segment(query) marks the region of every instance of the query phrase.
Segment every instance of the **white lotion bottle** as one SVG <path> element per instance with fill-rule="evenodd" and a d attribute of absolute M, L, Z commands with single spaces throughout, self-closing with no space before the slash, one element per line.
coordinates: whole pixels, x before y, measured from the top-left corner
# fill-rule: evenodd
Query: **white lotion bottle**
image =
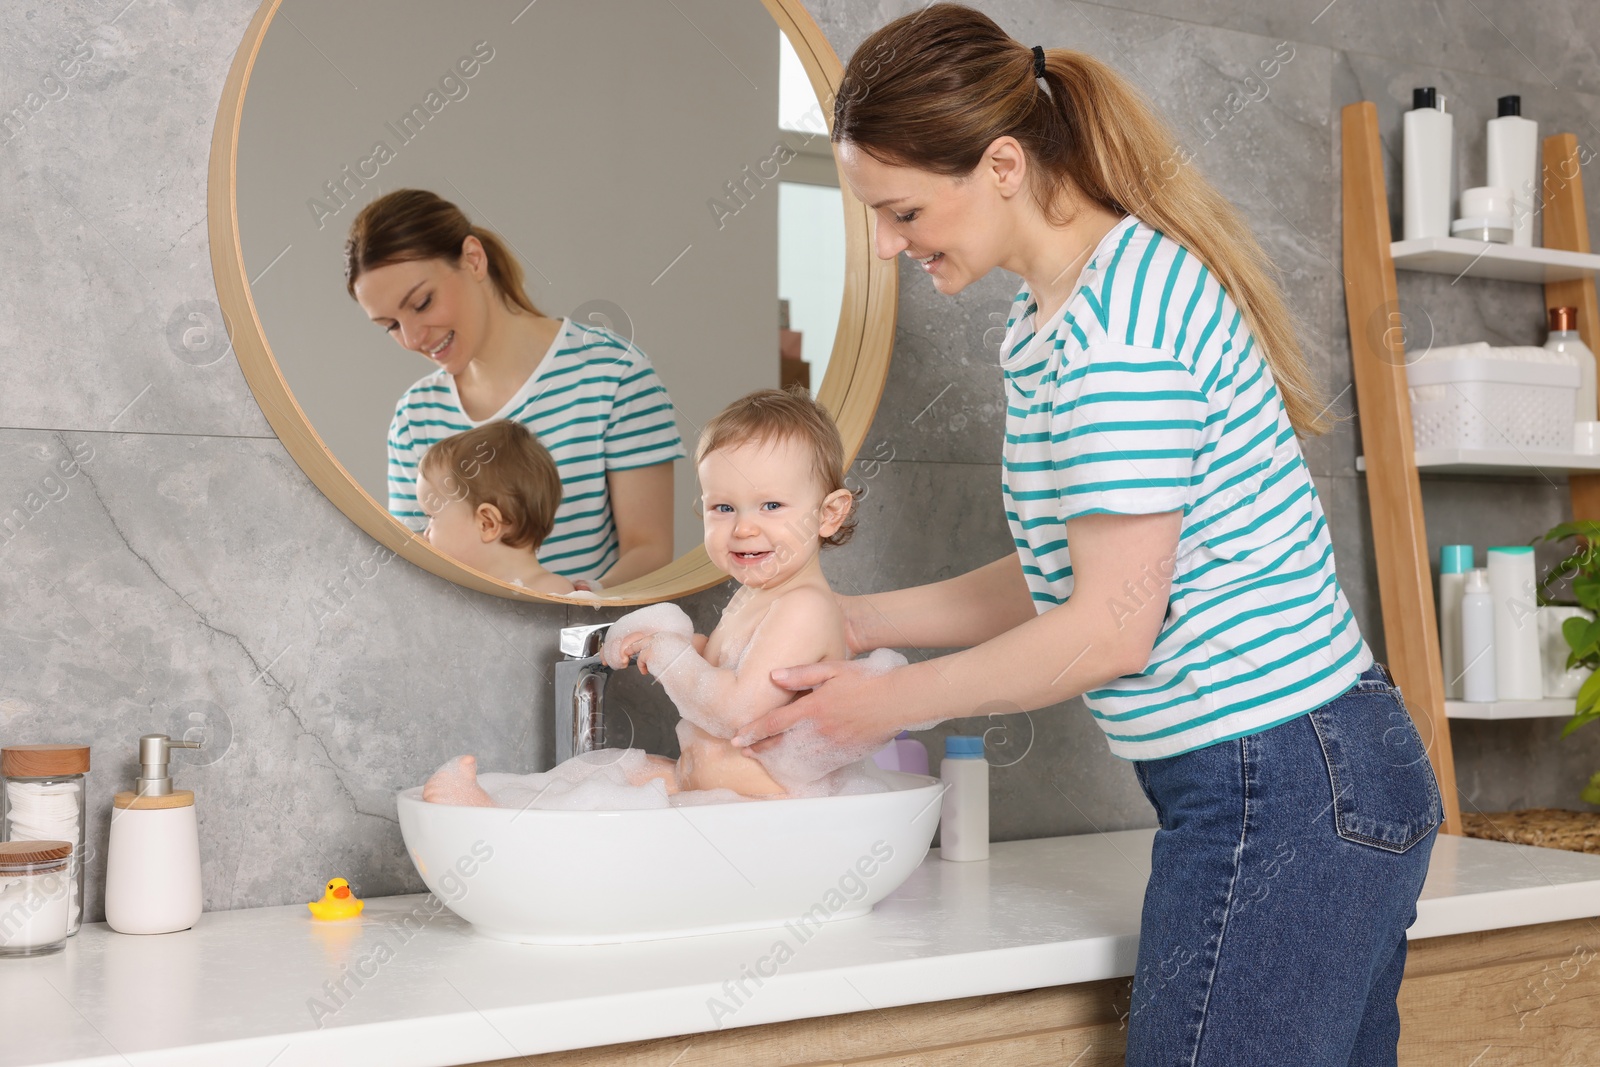
<path fill-rule="evenodd" d="M 1580 383 L 1575 403 L 1575 422 L 1588 422 L 1600 419 L 1597 408 L 1596 364 L 1594 354 L 1582 340 L 1577 328 L 1577 307 L 1557 307 L 1548 309 L 1549 331 L 1544 349 L 1575 356 L 1580 373 Z"/>
<path fill-rule="evenodd" d="M 989 859 L 989 766 L 985 758 L 983 737 L 951 736 L 945 740 L 945 755 L 940 764 L 940 777 L 948 787 L 943 795 L 940 820 L 940 854 L 942 859 L 953 861 L 973 861 Z"/>
<path fill-rule="evenodd" d="M 1489 579 L 1493 601 L 1495 681 L 1496 699 L 1503 701 L 1540 700 L 1543 688 L 1542 669 L 1538 637 L 1533 547 L 1529 546 L 1490 547 L 1487 554 Z"/>
<path fill-rule="evenodd" d="M 141 771 L 134 791 L 119 792 L 114 799 L 108 853 L 105 896 L 105 917 L 110 928 L 123 934 L 158 934 L 190 929 L 199 918 L 203 907 L 198 835 L 193 791 L 173 789 L 168 770 L 170 748 L 200 748 L 199 742 L 175 741 L 162 734 L 146 734 L 139 739 Z"/>
<path fill-rule="evenodd" d="M 1509 188 L 1512 192 L 1514 225 L 1513 246 L 1532 247 L 1535 243 L 1535 208 L 1538 198 L 1538 124 L 1520 115 L 1520 95 L 1498 97 L 1498 117 L 1487 122 L 1487 185 Z"/>
<path fill-rule="evenodd" d="M 1473 547 L 1469 545 L 1447 545 L 1442 548 L 1439 584 L 1439 635 L 1446 699 L 1464 699 L 1462 668 L 1464 663 L 1461 619 L 1462 601 L 1466 574 L 1473 569 Z"/>
<path fill-rule="evenodd" d="M 1496 699 L 1494 636 L 1494 607 L 1488 574 L 1485 569 L 1472 569 L 1464 578 L 1461 607 L 1462 655 L 1462 690 L 1464 701 L 1491 703 Z"/>
<path fill-rule="evenodd" d="M 1452 217 L 1453 141 L 1453 117 L 1444 110 L 1444 98 L 1439 96 L 1434 86 L 1414 89 L 1413 109 L 1405 113 L 1403 123 L 1403 237 L 1407 240 L 1435 237 L 1449 237 Z"/>

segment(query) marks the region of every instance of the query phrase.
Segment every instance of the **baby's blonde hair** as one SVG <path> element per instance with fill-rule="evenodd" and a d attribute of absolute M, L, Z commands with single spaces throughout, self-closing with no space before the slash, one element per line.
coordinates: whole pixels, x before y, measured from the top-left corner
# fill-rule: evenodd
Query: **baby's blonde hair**
<path fill-rule="evenodd" d="M 555 515 L 563 495 L 558 467 L 546 448 L 525 425 L 507 420 L 498 420 L 446 438 L 431 446 L 420 461 L 419 472 L 447 498 L 464 500 L 473 511 L 486 502 L 498 509 L 507 529 L 500 541 L 509 547 L 537 550 L 553 530 Z"/>
<path fill-rule="evenodd" d="M 702 431 L 694 458 L 697 465 L 713 452 L 750 443 L 770 443 L 783 440 L 797 439 L 811 450 L 815 475 L 825 496 L 845 488 L 843 446 L 837 427 L 828 412 L 802 387 L 795 385 L 786 390 L 766 389 L 755 391 L 735 401 L 710 420 Z M 854 533 L 856 517 L 853 505 L 837 531 L 821 540 L 824 545 L 844 545 Z"/>

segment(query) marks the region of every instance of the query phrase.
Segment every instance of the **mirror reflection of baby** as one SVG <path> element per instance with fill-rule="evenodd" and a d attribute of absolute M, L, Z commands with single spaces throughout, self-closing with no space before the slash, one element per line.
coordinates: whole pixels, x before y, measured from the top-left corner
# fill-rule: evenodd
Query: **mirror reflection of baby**
<path fill-rule="evenodd" d="M 853 493 L 843 485 L 843 445 L 830 415 L 803 391 L 760 390 L 737 401 L 706 424 L 696 455 L 702 497 L 706 550 L 712 562 L 740 584 L 710 636 L 695 635 L 686 615 L 674 603 L 657 604 L 626 615 L 611 625 L 603 654 L 607 666 L 623 670 L 631 661 L 659 680 L 680 711 L 678 761 L 654 756 L 630 763 L 625 772 L 630 786 L 658 780 L 666 792 L 727 789 L 748 797 L 779 797 L 789 792 L 756 757 L 730 744 L 741 726 L 797 697 L 769 680 L 774 669 L 848 657 L 843 615 L 820 567 L 821 548 L 845 543 L 853 531 Z M 442 803 L 492 805 L 494 801 L 475 783 L 472 757 L 460 757 L 443 766 L 424 786 L 423 799 Z"/>
<path fill-rule="evenodd" d="M 512 584 L 545 593 L 570 594 L 575 590 L 570 580 L 544 569 L 535 553 L 551 531 L 563 493 L 558 470 L 549 452 L 523 424 L 501 419 L 446 438 L 433 445 L 420 460 L 417 482 L 418 500 L 429 520 L 423 535 L 435 548 L 468 566 Z"/>

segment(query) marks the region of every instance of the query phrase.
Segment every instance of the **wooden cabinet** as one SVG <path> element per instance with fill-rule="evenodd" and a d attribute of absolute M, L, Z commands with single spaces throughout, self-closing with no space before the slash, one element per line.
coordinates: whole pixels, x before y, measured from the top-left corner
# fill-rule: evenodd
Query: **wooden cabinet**
<path fill-rule="evenodd" d="M 480 1067 L 889 1067 L 1121 1067 L 1131 979 L 1118 979 L 877 1010 L 496 1061 Z M 1592 1067 L 1600 1062 L 1600 922 L 1582 920 L 1412 941 L 1399 1001 L 1402 1017 L 1400 1067 Z"/>

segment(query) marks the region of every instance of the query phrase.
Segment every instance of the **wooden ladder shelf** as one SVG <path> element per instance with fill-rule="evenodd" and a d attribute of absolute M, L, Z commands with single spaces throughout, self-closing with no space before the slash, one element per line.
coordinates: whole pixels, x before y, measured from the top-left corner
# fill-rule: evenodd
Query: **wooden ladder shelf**
<path fill-rule="evenodd" d="M 1365 100 L 1342 108 L 1343 265 L 1348 325 L 1388 664 L 1424 740 L 1441 788 L 1446 815 L 1444 832 L 1461 834 L 1461 818 L 1449 728 L 1434 597 L 1405 370 L 1405 325 L 1400 312 L 1377 112 L 1374 103 Z M 1543 247 L 1585 253 L 1590 251 L 1576 136 L 1567 132 L 1543 140 Z M 1591 350 L 1600 351 L 1600 313 L 1593 277 L 1544 283 L 1546 307 L 1577 306 L 1579 334 Z M 1574 519 L 1600 519 L 1600 475 L 1574 473 L 1568 478 Z"/>

